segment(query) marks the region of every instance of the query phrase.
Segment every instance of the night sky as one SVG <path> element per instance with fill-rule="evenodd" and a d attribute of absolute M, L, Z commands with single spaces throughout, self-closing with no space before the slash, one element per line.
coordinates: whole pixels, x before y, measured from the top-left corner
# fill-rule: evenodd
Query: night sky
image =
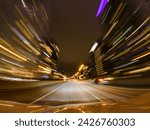
<path fill-rule="evenodd" d="M 81 63 L 86 63 L 88 60 L 89 53 L 88 53 L 95 40 L 97 40 L 100 33 L 100 28 L 99 30 L 98 22 L 96 19 L 96 14 L 100 1 L 101 0 L 51 0 L 50 5 L 51 9 L 50 32 L 50 37 L 54 39 L 57 43 L 60 49 L 60 61 L 64 71 L 68 74 L 73 74 L 78 68 Z"/>

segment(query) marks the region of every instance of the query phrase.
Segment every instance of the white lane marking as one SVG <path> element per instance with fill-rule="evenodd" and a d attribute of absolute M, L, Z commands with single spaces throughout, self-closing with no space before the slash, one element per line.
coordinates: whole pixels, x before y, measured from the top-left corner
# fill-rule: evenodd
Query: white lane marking
<path fill-rule="evenodd" d="M 93 87 L 93 89 L 99 90 L 100 91 L 104 93 L 111 94 L 112 95 L 117 97 L 126 99 L 127 98 L 133 96 L 132 94 L 127 93 L 126 94 L 124 90 L 114 89 L 113 89 L 109 87 L 110 88 L 106 87 L 103 89 L 102 87 L 101 89 L 96 87 L 94 86 L 96 85 L 83 83 L 84 85 L 89 86 L 89 85 Z M 119 92 L 118 93 L 118 91 L 119 91 Z M 105 95 L 106 95 L 107 94 L 105 94 Z"/>
<path fill-rule="evenodd" d="M 66 83 L 63 84 L 59 87 L 55 89 L 54 90 L 49 92 L 45 95 L 41 97 L 30 103 L 29 104 L 31 105 L 40 100 L 43 98 L 45 98 L 47 96 L 60 89 L 66 85 Z"/>
<path fill-rule="evenodd" d="M 84 85 L 80 86 L 82 85 L 78 85 L 88 93 L 98 100 L 98 101 L 102 102 L 104 102 L 95 95 L 88 90 L 86 88 L 82 87 Z"/>
<path fill-rule="evenodd" d="M 120 99 L 121 100 L 122 99 L 122 100 L 126 98 L 124 98 L 122 96 L 117 96 L 116 94 L 113 94 L 109 92 L 106 92 L 105 90 L 100 90 L 98 93 L 100 93 L 100 91 L 101 91 L 101 95 L 104 97 L 105 97 L 105 101 L 106 99 L 109 99 L 109 100 L 114 102 L 114 101 L 117 101 L 117 99 L 119 100 Z M 91 90 L 94 89 L 93 91 L 98 90 L 95 87 L 92 87 L 88 85 L 87 84 L 85 85 L 85 84 L 83 84 L 84 86 L 90 87 L 89 89 Z M 109 95 L 113 96 L 113 98 L 110 98 Z M 114 99 L 114 98 L 117 98 L 117 99 Z M 102 100 L 102 102 L 105 102 Z M 120 98 L 118 99 L 118 98 Z"/>

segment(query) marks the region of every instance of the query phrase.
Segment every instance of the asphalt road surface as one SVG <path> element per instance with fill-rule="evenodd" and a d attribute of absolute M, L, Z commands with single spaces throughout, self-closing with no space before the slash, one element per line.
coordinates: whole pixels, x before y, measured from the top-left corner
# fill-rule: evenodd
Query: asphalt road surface
<path fill-rule="evenodd" d="M 31 105 L 33 104 L 42 105 L 54 105 L 52 106 L 59 105 L 70 104 L 99 102 L 104 103 L 115 103 L 129 99 L 143 94 L 147 92 L 150 92 L 150 88 L 137 88 L 125 87 L 121 87 L 105 85 L 95 84 L 90 81 L 83 81 L 71 80 L 66 82 L 60 83 L 53 85 L 47 85 L 42 87 L 29 89 L 24 90 L 8 91 L 0 91 L 0 100 L 14 101 L 17 102 L 23 103 L 27 103 Z"/>

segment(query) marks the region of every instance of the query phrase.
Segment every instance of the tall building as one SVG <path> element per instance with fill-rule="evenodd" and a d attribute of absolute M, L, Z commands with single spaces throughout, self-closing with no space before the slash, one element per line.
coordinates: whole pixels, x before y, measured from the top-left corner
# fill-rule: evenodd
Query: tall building
<path fill-rule="evenodd" d="M 95 45 L 95 42 L 93 46 L 91 49 L 90 53 L 93 53 L 92 59 L 94 59 L 97 76 L 101 76 L 101 75 L 105 74 L 117 77 L 126 77 L 141 76 L 145 76 L 150 75 L 150 40 L 149 42 L 150 37 L 149 32 L 150 34 L 150 10 L 149 5 L 147 0 L 136 0 L 138 1 L 132 0 L 103 0 L 106 2 L 101 2 L 98 11 L 97 15 L 96 15 L 101 32 L 101 33 Z"/>

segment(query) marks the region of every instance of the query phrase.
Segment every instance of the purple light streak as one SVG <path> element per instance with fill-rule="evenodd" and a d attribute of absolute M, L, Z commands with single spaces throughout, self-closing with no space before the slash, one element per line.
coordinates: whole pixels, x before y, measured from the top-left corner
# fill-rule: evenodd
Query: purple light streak
<path fill-rule="evenodd" d="M 108 0 L 101 0 L 99 7 L 97 12 L 96 17 L 100 17 L 99 16 L 103 11 L 108 2 Z"/>

